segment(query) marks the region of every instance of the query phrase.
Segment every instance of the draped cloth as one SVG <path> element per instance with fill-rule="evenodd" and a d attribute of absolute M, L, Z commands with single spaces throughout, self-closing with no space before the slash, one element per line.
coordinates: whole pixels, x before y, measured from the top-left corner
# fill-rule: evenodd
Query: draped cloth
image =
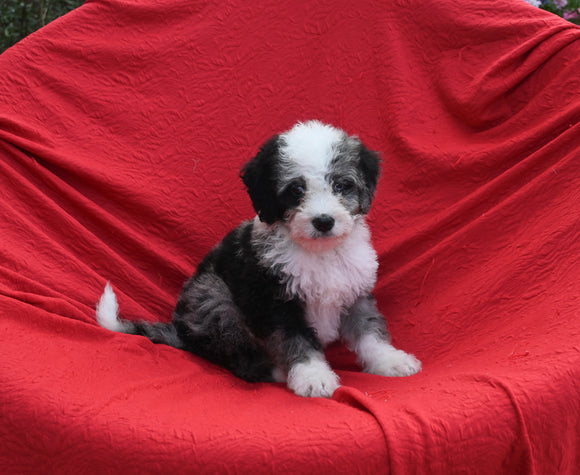
<path fill-rule="evenodd" d="M 580 28 L 520 0 L 387 1 L 93 0 L 21 41 L 0 56 L 0 460 L 3 473 L 217 473 L 577 473 L 580 468 Z M 423 372 L 403 379 L 363 374 L 354 357 L 341 343 L 327 348 L 327 357 L 343 383 L 331 399 L 297 398 L 282 384 L 250 384 L 194 355 L 138 337 L 110 332 L 96 325 L 94 308 L 107 280 L 114 284 L 124 316 L 152 321 L 168 321 L 182 285 L 205 254 L 231 229 L 254 213 L 237 173 L 267 138 L 309 118 L 318 119 L 357 135 L 372 149 L 382 152 L 382 173 L 369 221 L 380 264 L 375 296 L 388 321 L 395 345 L 422 360 Z"/>

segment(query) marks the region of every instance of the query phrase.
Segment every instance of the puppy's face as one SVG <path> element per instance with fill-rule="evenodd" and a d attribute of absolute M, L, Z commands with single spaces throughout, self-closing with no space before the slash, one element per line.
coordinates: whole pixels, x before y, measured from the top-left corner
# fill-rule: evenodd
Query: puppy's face
<path fill-rule="evenodd" d="M 299 123 L 290 130 L 269 140 L 242 171 L 242 177 L 260 219 L 268 224 L 278 224 L 287 227 L 290 237 L 304 248 L 314 251 L 330 249 L 339 245 L 350 233 L 359 217 L 368 213 L 376 187 L 379 171 L 379 160 L 377 154 L 368 150 L 358 139 L 340 130 L 316 121 Z"/>

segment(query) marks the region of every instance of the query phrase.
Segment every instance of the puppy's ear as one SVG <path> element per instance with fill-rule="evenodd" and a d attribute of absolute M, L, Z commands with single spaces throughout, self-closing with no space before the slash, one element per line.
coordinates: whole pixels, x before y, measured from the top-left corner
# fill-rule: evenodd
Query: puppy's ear
<path fill-rule="evenodd" d="M 268 224 L 272 224 L 279 218 L 276 204 L 277 198 L 276 180 L 277 172 L 275 167 L 278 159 L 279 149 L 279 136 L 276 135 L 266 142 L 260 149 L 257 155 L 246 164 L 240 173 L 240 176 L 246 186 L 254 208 L 260 219 Z"/>
<path fill-rule="evenodd" d="M 363 144 L 361 143 L 359 154 L 359 165 L 365 184 L 365 186 L 360 196 L 360 203 L 361 213 L 366 214 L 369 212 L 377 185 L 380 172 L 380 157 L 378 153 L 370 150 Z"/>

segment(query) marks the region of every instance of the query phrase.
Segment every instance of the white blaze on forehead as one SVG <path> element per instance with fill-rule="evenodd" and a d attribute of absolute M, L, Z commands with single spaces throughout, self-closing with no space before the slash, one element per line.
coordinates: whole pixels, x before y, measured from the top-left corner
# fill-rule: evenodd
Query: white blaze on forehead
<path fill-rule="evenodd" d="M 281 137 L 285 143 L 280 150 L 283 159 L 288 161 L 297 166 L 302 170 L 312 173 L 326 172 L 332 159 L 335 157 L 338 144 L 344 140 L 345 136 L 344 132 L 331 126 L 322 123 L 318 121 L 311 121 L 304 123 L 299 123 L 287 132 L 281 135 Z"/>

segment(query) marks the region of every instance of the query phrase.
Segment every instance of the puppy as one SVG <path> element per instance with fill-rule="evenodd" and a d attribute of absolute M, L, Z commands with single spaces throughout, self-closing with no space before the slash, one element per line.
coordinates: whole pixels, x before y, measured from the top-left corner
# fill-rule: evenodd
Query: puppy
<path fill-rule="evenodd" d="M 422 365 L 415 357 L 391 346 L 386 324 L 371 293 L 375 284 L 378 264 L 365 218 L 370 209 L 379 174 L 379 156 L 365 147 L 357 137 L 316 121 L 297 124 L 288 131 L 270 139 L 240 172 L 258 216 L 230 232 L 200 263 L 195 274 L 185 283 L 176 305 L 171 323 L 146 323 L 119 319 L 116 296 L 108 283 L 96 308 L 99 325 L 114 331 L 143 335 L 156 343 L 162 343 L 191 352 L 224 367 L 246 381 L 284 381 L 296 395 L 308 397 L 330 397 L 339 386 L 339 379 L 325 359 L 323 347 L 340 338 L 356 353 L 365 371 L 382 376 L 408 376 L 420 371 Z"/>

